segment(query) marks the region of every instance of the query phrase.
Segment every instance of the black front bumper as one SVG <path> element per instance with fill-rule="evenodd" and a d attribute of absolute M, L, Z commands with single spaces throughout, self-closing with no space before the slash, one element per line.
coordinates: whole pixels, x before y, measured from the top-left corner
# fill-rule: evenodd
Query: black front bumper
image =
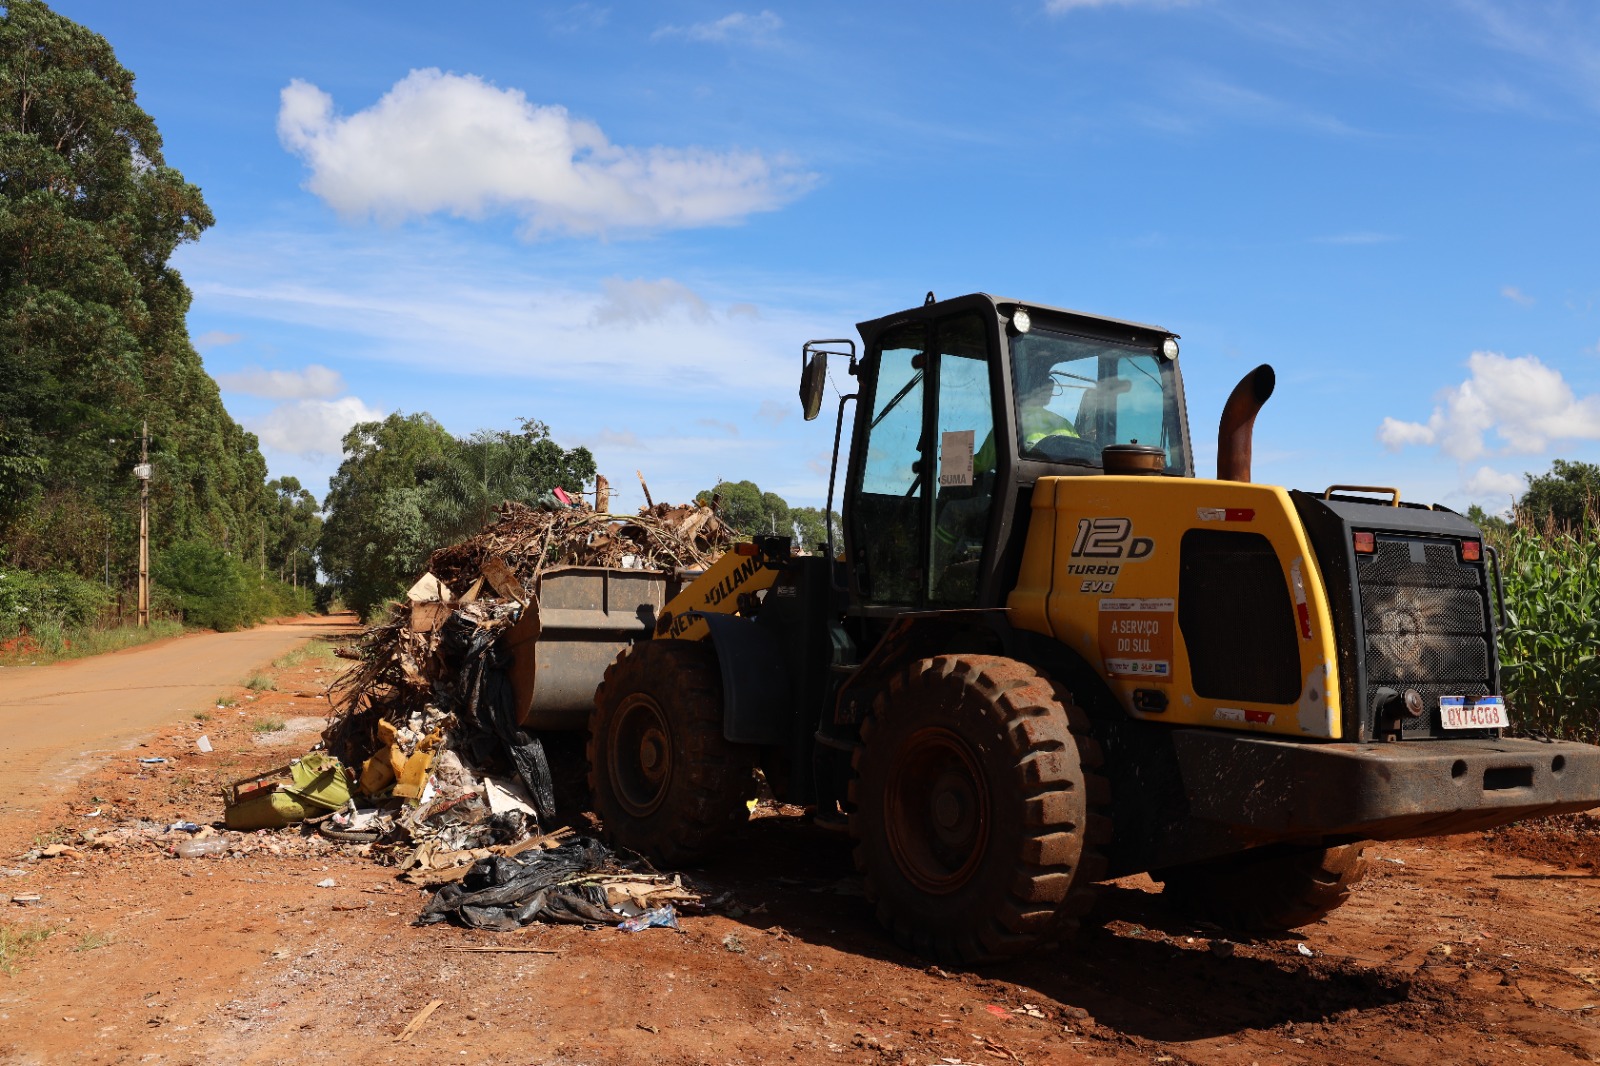
<path fill-rule="evenodd" d="M 1172 735 L 1192 819 L 1225 825 L 1231 837 L 1256 843 L 1319 838 L 1399 839 L 1442 835 L 1489 828 L 1525 818 L 1600 807 L 1600 746 L 1570 742 L 1515 739 L 1430 740 L 1383 743 L 1317 743 L 1276 740 L 1203 729 L 1177 729 Z"/>

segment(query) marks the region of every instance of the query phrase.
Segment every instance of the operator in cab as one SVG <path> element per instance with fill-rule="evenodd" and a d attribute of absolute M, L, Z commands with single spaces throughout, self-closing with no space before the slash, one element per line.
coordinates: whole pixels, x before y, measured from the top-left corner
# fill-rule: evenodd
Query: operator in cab
<path fill-rule="evenodd" d="M 1017 365 L 1020 453 L 1025 454 L 1049 437 L 1062 437 L 1078 439 L 1080 435 L 1071 421 L 1047 407 L 1062 392 L 1061 386 L 1050 373 L 1052 367 L 1048 361 L 1038 360 Z M 996 468 L 996 453 L 992 429 L 974 456 L 974 475 L 994 472 Z M 1021 380 L 1024 374 L 1028 375 L 1028 381 Z"/>

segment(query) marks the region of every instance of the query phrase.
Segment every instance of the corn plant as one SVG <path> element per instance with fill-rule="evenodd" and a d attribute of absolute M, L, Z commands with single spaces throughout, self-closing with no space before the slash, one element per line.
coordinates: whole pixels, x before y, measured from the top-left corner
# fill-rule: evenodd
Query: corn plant
<path fill-rule="evenodd" d="M 1523 513 L 1505 530 L 1495 535 L 1504 577 L 1507 617 L 1500 644 L 1503 685 L 1514 721 L 1522 731 L 1592 741 L 1600 740 L 1600 515 L 1592 509 L 1583 522 L 1561 528 L 1549 522 L 1539 525 Z"/>

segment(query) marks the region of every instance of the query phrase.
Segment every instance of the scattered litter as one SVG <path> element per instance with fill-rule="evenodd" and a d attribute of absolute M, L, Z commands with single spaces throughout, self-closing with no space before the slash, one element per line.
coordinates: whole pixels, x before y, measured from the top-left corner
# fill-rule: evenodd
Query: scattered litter
<path fill-rule="evenodd" d="M 653 910 L 646 911 L 620 922 L 617 927 L 622 932 L 638 932 L 651 927 L 661 927 L 680 930 L 675 911 L 671 904 L 667 904 Z"/>
<path fill-rule="evenodd" d="M 214 750 L 208 736 L 203 734 L 196 741 L 196 746 L 199 752 L 204 753 L 210 753 Z"/>
<path fill-rule="evenodd" d="M 333 888 L 337 887 L 337 883 L 335 879 L 331 878 L 326 878 L 316 883 L 316 887 L 321 888 Z"/>
<path fill-rule="evenodd" d="M 404 1041 L 416 1034 L 431 1015 L 443 1004 L 443 1000 L 434 1000 L 424 1007 L 418 1013 L 395 1038 L 397 1042 Z"/>
<path fill-rule="evenodd" d="M 42 896 L 38 894 L 23 894 L 11 896 L 11 901 L 15 904 L 22 906 L 34 906 L 42 903 Z"/>
<path fill-rule="evenodd" d="M 1315 952 L 1303 943 L 1297 943 L 1296 948 L 1297 952 L 1303 956 L 1308 957 L 1313 957 Z"/>
<path fill-rule="evenodd" d="M 191 821 L 179 821 L 171 824 L 166 828 L 170 832 L 187 832 L 193 834 L 198 832 L 203 828 L 199 824 Z"/>
<path fill-rule="evenodd" d="M 510 945 L 491 945 L 487 946 L 469 946 L 453 947 L 447 950 L 470 953 L 519 953 L 557 955 L 561 954 L 560 950 Z"/>
<path fill-rule="evenodd" d="M 1011 1009 L 1013 1014 L 1021 1014 L 1035 1018 L 1046 1018 L 1045 1013 L 1033 1004 L 1024 1004 L 1023 1006 Z"/>
<path fill-rule="evenodd" d="M 995 1004 L 989 1004 L 984 1008 L 992 1014 L 1002 1017 L 1008 1017 L 1010 1012 L 1002 1006 Z"/>
<path fill-rule="evenodd" d="M 610 925 L 615 917 L 606 907 L 600 872 L 614 862 L 611 852 L 597 840 L 581 838 L 550 850 L 532 850 L 520 856 L 494 855 L 476 862 L 460 883 L 441 884 L 418 918 L 418 925 L 453 920 L 472 928 L 508 931 L 538 920 L 584 924 Z"/>
<path fill-rule="evenodd" d="M 174 854 L 180 858 L 197 858 L 226 855 L 230 850 L 230 844 L 227 839 L 220 837 L 208 837 L 204 838 L 193 838 L 181 841 L 174 847 Z"/>
<path fill-rule="evenodd" d="M 725 950 L 737 954 L 745 954 L 746 950 L 742 941 L 736 933 L 730 932 L 723 937 L 721 943 Z"/>
<path fill-rule="evenodd" d="M 312 752 L 284 766 L 233 783 L 224 793 L 224 821 L 228 828 L 236 830 L 279 828 L 345 807 L 350 798 L 350 781 L 338 759 L 321 752 Z"/>
<path fill-rule="evenodd" d="M 82 817 L 87 818 L 92 818 L 101 817 L 103 812 L 101 807 L 97 807 L 92 810 L 83 814 Z"/>
<path fill-rule="evenodd" d="M 164 757 L 140 757 L 138 760 L 139 763 L 145 765 L 167 764 L 168 760 Z"/>

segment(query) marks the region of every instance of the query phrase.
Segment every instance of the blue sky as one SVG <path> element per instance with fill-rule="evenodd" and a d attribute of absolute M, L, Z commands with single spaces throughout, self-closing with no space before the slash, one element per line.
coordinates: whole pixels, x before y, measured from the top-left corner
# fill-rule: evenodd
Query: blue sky
<path fill-rule="evenodd" d="M 720 479 L 749 478 L 797 503 L 821 503 L 831 446 L 831 418 L 803 424 L 795 397 L 801 343 L 939 295 L 982 291 L 1163 325 L 1180 334 L 1198 469 L 1213 470 L 1216 419 L 1228 390 L 1256 362 L 1277 367 L 1279 390 L 1257 421 L 1256 479 L 1308 489 L 1336 482 L 1398 485 L 1409 498 L 1499 508 L 1553 458 L 1600 460 L 1600 4 L 1466 0 L 1300 4 L 1250 0 L 1039 0 L 991 4 L 439 4 L 60 0 L 55 7 L 111 41 L 164 135 L 166 159 L 202 188 L 219 224 L 176 259 L 195 296 L 189 328 L 233 415 L 261 436 L 273 474 L 296 474 L 320 495 L 339 460 L 337 438 L 354 420 L 427 410 L 457 435 L 540 418 L 563 444 L 590 446 L 626 508 L 638 506 L 637 468 L 658 498 L 682 499 Z"/>

